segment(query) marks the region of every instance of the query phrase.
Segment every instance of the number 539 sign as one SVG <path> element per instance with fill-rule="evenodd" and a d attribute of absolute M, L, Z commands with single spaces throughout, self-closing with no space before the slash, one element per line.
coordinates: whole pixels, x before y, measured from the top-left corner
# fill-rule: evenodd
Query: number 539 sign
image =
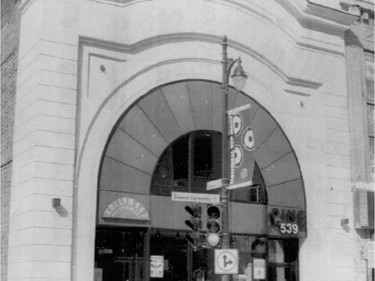
<path fill-rule="evenodd" d="M 280 232 L 284 234 L 298 234 L 298 225 L 293 223 L 280 223 Z"/>
<path fill-rule="evenodd" d="M 269 224 L 268 222 L 269 230 L 269 234 L 272 235 L 293 236 L 302 237 L 306 237 L 306 216 L 304 210 L 296 209 L 285 208 L 275 207 L 269 207 L 268 211 L 269 217 Z"/>

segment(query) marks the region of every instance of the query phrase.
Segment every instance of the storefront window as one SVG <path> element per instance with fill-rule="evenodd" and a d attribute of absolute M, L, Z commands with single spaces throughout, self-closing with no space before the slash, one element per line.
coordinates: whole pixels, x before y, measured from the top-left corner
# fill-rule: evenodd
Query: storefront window
<path fill-rule="evenodd" d="M 176 281 L 221 281 L 221 276 L 214 273 L 215 264 L 214 255 L 215 249 L 207 247 L 194 248 L 185 240 L 186 233 L 184 232 L 159 229 L 98 227 L 96 234 L 95 269 L 96 277 L 95 281 L 110 281 L 114 280 L 129 281 L 153 280 Z M 239 274 L 232 276 L 233 280 L 243 280 L 294 281 L 298 281 L 298 239 L 269 240 L 265 237 L 239 234 L 231 234 L 231 248 L 238 249 L 239 257 Z M 266 278 L 256 278 L 257 276 Z"/>
<path fill-rule="evenodd" d="M 118 280 L 144 280 L 144 247 L 146 229 L 130 228 L 117 229 L 113 228 L 98 228 L 96 232 L 95 259 L 95 280 L 105 281 Z"/>

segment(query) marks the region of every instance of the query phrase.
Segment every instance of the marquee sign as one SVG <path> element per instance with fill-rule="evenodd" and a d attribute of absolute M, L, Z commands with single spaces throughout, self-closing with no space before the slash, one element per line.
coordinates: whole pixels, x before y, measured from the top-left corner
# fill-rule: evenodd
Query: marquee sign
<path fill-rule="evenodd" d="M 250 104 L 248 104 L 228 111 L 230 127 L 230 141 L 229 145 L 230 149 L 230 181 L 228 189 L 233 189 L 252 185 L 253 172 L 254 166 L 254 158 L 253 153 L 255 146 L 253 131 L 250 125 Z"/>
<path fill-rule="evenodd" d="M 106 208 L 103 214 L 103 218 L 109 218 L 139 220 L 150 220 L 149 214 L 146 208 L 138 201 L 132 198 L 128 197 L 121 197 L 110 203 Z"/>

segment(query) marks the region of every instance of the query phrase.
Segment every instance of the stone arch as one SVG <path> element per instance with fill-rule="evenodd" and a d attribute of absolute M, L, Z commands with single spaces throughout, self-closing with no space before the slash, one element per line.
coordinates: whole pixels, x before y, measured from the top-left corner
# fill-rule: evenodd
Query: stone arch
<path fill-rule="evenodd" d="M 222 91 L 218 83 L 200 80 L 185 80 L 157 87 L 135 102 L 124 114 L 115 125 L 106 147 L 102 160 L 101 174 L 99 180 L 99 190 L 144 194 L 149 194 L 149 190 L 154 167 L 162 153 L 169 144 L 183 134 L 197 130 L 211 130 L 221 132 L 222 115 L 221 111 Z M 302 175 L 296 155 L 281 127 L 267 110 L 250 97 L 231 88 L 229 95 L 228 109 L 251 103 L 251 121 L 256 142 L 255 159 L 260 169 L 267 189 L 269 205 L 305 209 L 305 194 Z"/>

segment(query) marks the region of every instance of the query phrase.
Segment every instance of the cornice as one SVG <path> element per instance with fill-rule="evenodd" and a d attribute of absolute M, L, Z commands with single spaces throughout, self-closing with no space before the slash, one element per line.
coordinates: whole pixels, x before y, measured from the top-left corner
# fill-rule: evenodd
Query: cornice
<path fill-rule="evenodd" d="M 21 13 L 24 13 L 31 5 L 35 0 L 22 0 L 18 5 L 18 9 L 19 9 Z"/>
<path fill-rule="evenodd" d="M 167 44 L 186 42 L 192 42 L 196 41 L 210 43 L 220 45 L 222 41 L 222 37 L 217 35 L 196 33 L 177 33 L 175 34 L 163 34 L 148 38 L 131 44 L 127 44 L 112 42 L 81 36 L 79 41 L 81 47 L 87 46 L 121 53 L 136 54 L 151 48 Z M 263 56 L 259 53 L 248 46 L 236 41 L 228 40 L 228 44 L 230 44 L 231 48 L 235 49 L 252 57 L 268 67 L 290 86 L 294 88 L 318 89 L 321 85 L 320 81 L 313 81 L 291 76 L 283 70 L 276 64 Z M 216 63 L 220 63 L 219 59 Z"/>
<path fill-rule="evenodd" d="M 359 16 L 343 11 L 338 10 L 328 7 L 316 4 L 311 2 L 307 0 L 304 5 L 298 4 L 293 0 L 274 0 L 277 2 L 287 10 L 291 15 L 295 17 L 302 26 L 306 28 L 321 31 L 327 33 L 335 34 L 339 34 L 349 29 L 352 24 L 357 20 L 358 20 Z"/>

